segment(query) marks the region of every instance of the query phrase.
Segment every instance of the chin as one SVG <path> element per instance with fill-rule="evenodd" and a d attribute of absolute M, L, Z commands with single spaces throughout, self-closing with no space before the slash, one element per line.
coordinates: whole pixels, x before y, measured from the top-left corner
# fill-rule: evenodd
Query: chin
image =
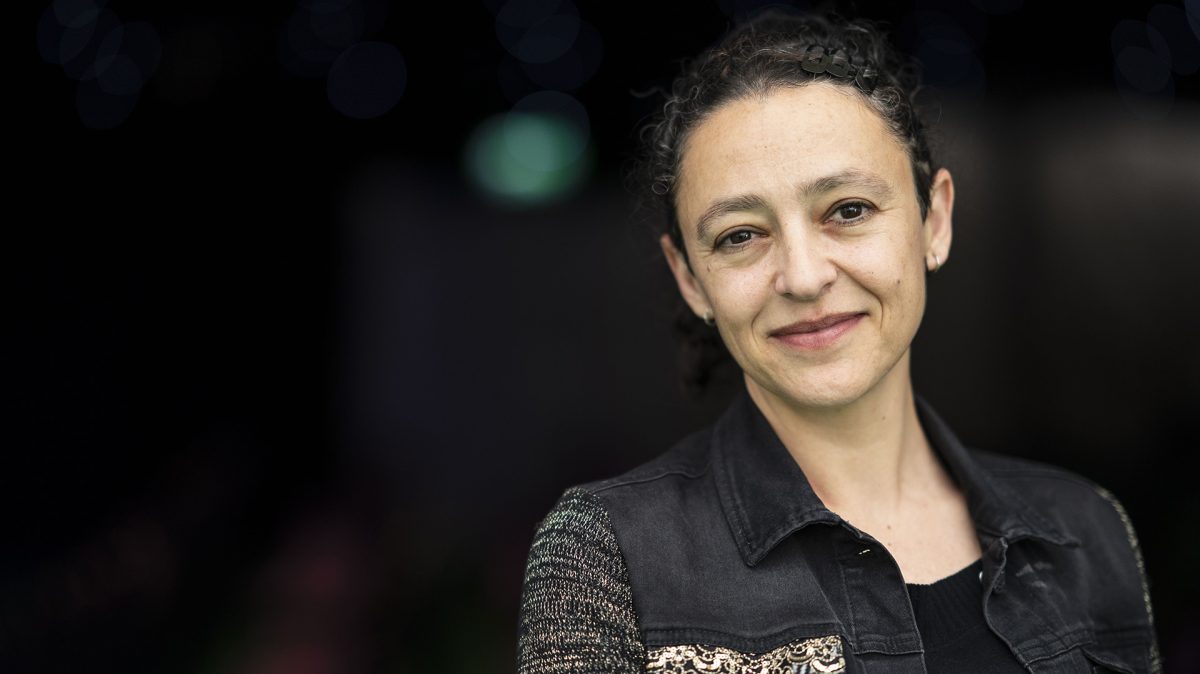
<path fill-rule="evenodd" d="M 831 409 L 846 406 L 862 398 L 871 389 L 870 382 L 862 381 L 852 377 L 823 377 L 819 379 L 803 379 L 791 381 L 772 381 L 761 387 L 794 406 L 808 408 L 827 408 Z"/>
<path fill-rule="evenodd" d="M 790 396 L 797 405 L 810 408 L 826 408 L 833 409 L 846 406 L 860 399 L 865 394 L 865 389 L 849 389 L 843 386 L 827 386 L 810 388 L 793 392 Z"/>

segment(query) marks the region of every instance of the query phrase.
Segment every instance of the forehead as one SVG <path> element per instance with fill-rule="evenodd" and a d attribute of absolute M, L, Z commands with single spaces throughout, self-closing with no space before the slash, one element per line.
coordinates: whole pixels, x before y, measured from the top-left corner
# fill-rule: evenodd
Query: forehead
<path fill-rule="evenodd" d="M 794 196 L 794 187 L 816 178 L 849 170 L 875 173 L 891 183 L 896 193 L 903 193 L 903 181 L 911 182 L 907 153 L 876 112 L 867 106 L 856 93 L 840 86 L 816 83 L 804 86 L 775 88 L 765 95 L 743 98 L 723 103 L 689 133 L 683 151 L 676 199 L 682 226 L 694 227 L 696 217 L 714 200 L 747 193 L 756 193 L 773 202 Z"/>

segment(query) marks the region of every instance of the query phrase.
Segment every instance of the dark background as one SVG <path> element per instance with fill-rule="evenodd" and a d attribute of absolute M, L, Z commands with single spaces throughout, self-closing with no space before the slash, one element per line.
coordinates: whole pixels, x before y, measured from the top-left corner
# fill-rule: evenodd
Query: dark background
<path fill-rule="evenodd" d="M 419 2 L 235 3 L 112 2 L 88 16 L 85 2 L 46 3 L 23 25 L 30 86 L 9 89 L 12 205 L 5 229 L 5 289 L 17 317 L 4 332 L 5 417 L 0 482 L 6 513 L 0 558 L 0 669 L 7 671 L 327 672 L 512 671 L 523 567 L 535 526 L 567 485 L 616 474 L 656 454 L 724 408 L 734 377 L 694 402 L 679 391 L 669 316 L 677 299 L 649 227 L 618 178 L 656 87 L 667 86 L 677 61 L 705 47 L 756 2 L 571 3 Z M 1196 5 L 1142 3 L 1065 14 L 1015 1 L 922 2 L 885 7 L 841 2 L 840 8 L 891 22 L 899 45 L 922 59 L 937 107 L 935 157 L 956 175 L 954 254 L 934 278 L 913 361 L 915 386 L 971 445 L 1061 464 L 1100 482 L 1124 501 L 1141 537 L 1168 672 L 1200 668 L 1195 414 L 1199 403 L 1200 84 Z M 565 142 L 587 140 L 581 159 L 558 170 L 570 186 L 524 204 L 491 196 L 468 169 L 475 130 L 527 94 L 558 87 L 580 102 Z M 121 47 L 100 37 L 139 21 Z M 69 31 L 48 23 L 61 16 L 77 22 Z"/>

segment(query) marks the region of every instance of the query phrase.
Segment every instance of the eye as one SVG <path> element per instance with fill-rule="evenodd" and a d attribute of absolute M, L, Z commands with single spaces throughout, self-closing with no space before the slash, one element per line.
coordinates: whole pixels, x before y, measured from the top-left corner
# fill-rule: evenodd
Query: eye
<path fill-rule="evenodd" d="M 753 238 L 753 232 L 748 230 L 737 230 L 725 236 L 716 243 L 716 248 L 736 249 L 742 247 Z"/>
<path fill-rule="evenodd" d="M 872 206 L 862 201 L 851 201 L 839 205 L 834 209 L 833 213 L 841 216 L 841 219 L 835 219 L 835 223 L 843 225 L 854 224 L 866 219 L 874 210 Z"/>

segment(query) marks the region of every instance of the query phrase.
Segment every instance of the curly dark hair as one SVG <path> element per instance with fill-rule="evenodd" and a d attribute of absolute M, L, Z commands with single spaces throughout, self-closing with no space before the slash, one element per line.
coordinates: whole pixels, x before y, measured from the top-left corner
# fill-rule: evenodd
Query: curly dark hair
<path fill-rule="evenodd" d="M 656 238 L 666 231 L 691 270 L 676 211 L 676 190 L 682 151 L 691 131 L 725 102 L 768 94 L 777 87 L 797 87 L 819 80 L 854 90 L 880 117 L 905 148 L 910 158 L 922 220 L 929 211 L 934 170 L 924 120 L 916 98 L 921 89 L 919 67 L 893 48 L 882 25 L 866 19 L 846 19 L 834 13 L 800 13 L 771 7 L 731 29 L 720 41 L 690 61 L 685 61 L 660 109 L 639 130 L 640 151 L 627 175 L 643 202 L 655 214 Z M 674 328 L 680 343 L 681 384 L 687 393 L 697 395 L 703 392 L 719 368 L 733 362 L 717 331 L 695 316 L 683 300 L 678 297 Z M 814 74 L 800 65 L 813 46 L 822 46 L 828 54 L 839 52 L 860 72 L 865 68 L 874 69 L 875 84 L 868 95 L 851 79 L 835 77 L 827 72 Z"/>

